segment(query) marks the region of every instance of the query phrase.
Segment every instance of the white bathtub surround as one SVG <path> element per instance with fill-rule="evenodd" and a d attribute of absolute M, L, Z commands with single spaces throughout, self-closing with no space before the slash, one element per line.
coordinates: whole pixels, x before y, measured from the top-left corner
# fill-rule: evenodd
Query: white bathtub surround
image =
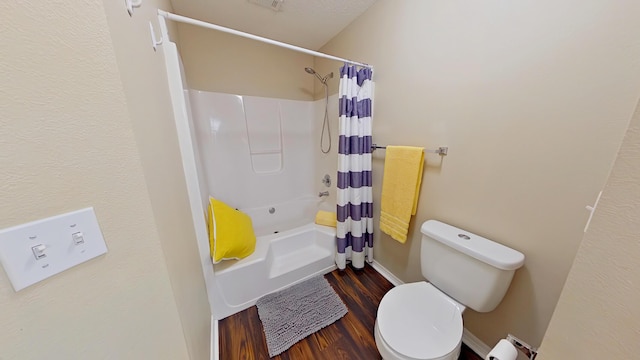
<path fill-rule="evenodd" d="M 335 228 L 314 224 L 313 220 L 321 202 L 313 197 L 303 197 L 295 200 L 274 204 L 270 206 L 240 209 L 252 218 L 257 239 L 254 253 L 243 259 L 235 261 L 224 261 L 214 265 L 216 302 L 216 317 L 222 319 L 254 305 L 259 298 L 269 293 L 280 290 L 316 275 L 326 274 L 336 269 L 334 261 L 336 241 Z"/>
<path fill-rule="evenodd" d="M 299 227 L 313 222 L 318 209 L 322 207 L 323 203 L 318 197 L 312 196 L 305 196 L 285 201 L 272 203 L 267 206 L 263 206 L 248 208 L 241 208 L 241 210 L 252 218 L 254 230 L 257 236 L 261 236 L 268 235 Z"/>
<path fill-rule="evenodd" d="M 304 197 L 316 196 L 321 184 L 314 178 L 315 170 L 314 151 L 318 151 L 312 145 L 316 136 L 314 130 L 314 102 L 277 99 L 189 90 L 189 94 L 198 153 L 201 163 L 200 170 L 206 183 L 204 187 L 208 193 L 201 196 L 213 196 L 236 208 L 247 209 L 272 205 Z"/>
<path fill-rule="evenodd" d="M 315 109 L 324 103 L 244 96 L 188 90 L 188 98 L 191 108 L 192 136 L 194 140 L 194 152 L 199 163 L 198 174 L 202 203 L 206 204 L 209 196 L 213 196 L 251 216 L 257 240 L 255 252 L 244 259 L 224 261 L 213 267 L 213 281 L 207 282 L 215 317 L 221 319 L 254 305 L 257 299 L 269 293 L 282 289 L 316 275 L 327 273 L 335 269 L 335 229 L 313 224 L 317 210 L 334 210 L 336 203 L 328 204 L 328 199 L 318 197 L 318 192 L 328 189 L 315 177 L 317 169 L 314 152 L 318 151 L 314 144 L 317 139 Z"/>
<path fill-rule="evenodd" d="M 259 236 L 255 252 L 248 257 L 237 261 L 219 263 L 214 266 L 217 288 L 223 301 L 216 304 L 216 314 L 220 320 L 254 305 L 259 298 L 269 293 L 280 290 L 316 275 L 325 274 L 334 270 L 335 266 L 333 258 L 335 251 L 335 229 L 314 224 L 308 224 L 299 227 L 274 234 Z"/>

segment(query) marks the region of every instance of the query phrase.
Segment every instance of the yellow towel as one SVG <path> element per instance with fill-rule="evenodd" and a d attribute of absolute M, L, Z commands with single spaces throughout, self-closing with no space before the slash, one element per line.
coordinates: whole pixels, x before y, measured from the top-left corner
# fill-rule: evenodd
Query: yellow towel
<path fill-rule="evenodd" d="M 337 220 L 337 216 L 335 212 L 332 212 L 320 210 L 321 211 L 318 211 L 316 215 L 315 222 L 316 224 L 325 226 L 336 227 Z"/>
<path fill-rule="evenodd" d="M 394 239 L 402 243 L 406 242 L 410 219 L 416 213 L 424 163 L 424 149 L 419 147 L 399 146 L 387 146 L 386 150 L 382 189 L 381 204 L 380 229 Z"/>

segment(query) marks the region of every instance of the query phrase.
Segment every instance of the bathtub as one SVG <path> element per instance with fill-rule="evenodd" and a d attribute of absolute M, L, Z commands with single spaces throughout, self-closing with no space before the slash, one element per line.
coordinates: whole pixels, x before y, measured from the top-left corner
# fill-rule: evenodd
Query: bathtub
<path fill-rule="evenodd" d="M 336 268 L 334 260 L 336 251 L 335 228 L 313 224 L 314 215 L 318 208 L 318 201 L 312 198 L 308 198 L 262 207 L 242 210 L 251 216 L 257 238 L 256 248 L 253 254 L 241 260 L 224 261 L 214 266 L 214 271 L 218 297 L 215 308 L 217 318 L 222 319 L 254 305 L 259 298 L 269 293 L 285 288 L 314 276 L 331 272 Z"/>

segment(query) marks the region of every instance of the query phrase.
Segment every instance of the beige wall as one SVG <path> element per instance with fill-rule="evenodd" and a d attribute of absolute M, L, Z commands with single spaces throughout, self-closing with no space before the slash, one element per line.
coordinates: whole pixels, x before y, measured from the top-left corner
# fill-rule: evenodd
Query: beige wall
<path fill-rule="evenodd" d="M 17 293 L 13 290 L 3 270 L 0 274 L 0 359 L 184 359 L 189 357 L 177 304 L 173 297 L 168 269 L 160 246 L 163 228 L 157 228 L 134 132 L 119 73 L 102 2 L 93 0 L 78 5 L 72 2 L 39 2 L 13 1 L 0 3 L 0 20 L 2 36 L 0 75 L 3 85 L 0 89 L 0 200 L 0 229 L 88 206 L 94 206 L 109 252 L 105 255 L 80 265 Z"/>
<path fill-rule="evenodd" d="M 640 256 L 640 244 L 637 237 L 640 232 L 640 155 L 640 106 L 638 108 L 626 135 L 589 229 L 581 244 L 552 318 L 540 351 L 539 359 L 636 359 L 639 353 L 640 323 L 640 288 L 636 285 L 640 275 L 638 264 Z"/>
<path fill-rule="evenodd" d="M 176 42 L 184 65 L 190 89 L 246 95 L 281 98 L 296 100 L 309 100 L 313 98 L 314 77 L 305 72 L 304 68 L 313 66 L 313 57 L 302 53 L 212 30 L 179 23 L 178 28 L 179 37 Z"/>
<path fill-rule="evenodd" d="M 158 38 L 160 33 L 156 9 L 171 11 L 169 0 L 145 0 L 142 7 L 136 9 L 133 16 L 129 16 L 121 2 L 106 0 L 104 4 L 111 35 L 133 130 L 138 147 L 159 240 L 164 256 L 189 353 L 191 359 L 209 359 L 211 314 L 199 255 L 177 139 L 176 127 L 168 94 L 167 83 L 162 52 L 154 52 L 150 44 L 149 21 L 153 24 Z M 175 34 L 174 23 L 168 22 L 170 29 Z"/>
<path fill-rule="evenodd" d="M 403 245 L 376 231 L 375 253 L 379 262 L 405 281 L 421 280 L 419 263 L 420 223 L 433 217 L 479 234 L 521 251 L 526 255 L 526 265 L 518 271 L 503 303 L 493 313 L 481 314 L 468 310 L 465 314 L 465 327 L 490 346 L 510 332 L 535 346 L 541 342 L 583 234 L 583 229 L 588 215 L 584 205 L 592 204 L 605 181 L 640 92 L 640 46 L 631 34 L 640 34 L 640 3 L 579 0 L 522 2 L 486 1 L 478 2 L 459 1 L 381 0 L 320 50 L 331 54 L 374 64 L 376 86 L 373 140 L 380 144 L 402 144 L 428 147 L 449 146 L 449 155 L 443 158 L 429 153 L 420 197 L 419 210 L 412 223 L 408 242 Z M 380 150 L 374 155 L 374 201 L 379 205 L 384 153 Z M 316 67 L 321 73 L 341 65 L 316 59 Z"/>

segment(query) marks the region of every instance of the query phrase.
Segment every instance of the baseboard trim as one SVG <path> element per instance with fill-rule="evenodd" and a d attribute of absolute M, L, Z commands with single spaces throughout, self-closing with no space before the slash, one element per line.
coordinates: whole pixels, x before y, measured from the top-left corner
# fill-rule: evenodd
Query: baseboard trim
<path fill-rule="evenodd" d="M 487 355 L 491 349 L 491 348 L 474 335 L 467 329 L 463 327 L 463 333 L 462 342 L 467 346 L 479 356 L 484 359 Z M 369 264 L 379 273 L 395 286 L 396 286 L 406 283 L 400 279 L 393 274 L 387 269 L 375 260 Z"/>
<path fill-rule="evenodd" d="M 464 328 L 463 331 L 463 335 L 462 342 L 478 355 L 482 358 L 485 359 L 489 352 L 490 352 L 491 348 L 470 332 L 468 329 Z"/>
<path fill-rule="evenodd" d="M 395 286 L 396 286 L 400 285 L 405 283 L 401 280 L 393 274 L 387 269 L 378 262 L 375 260 L 369 264 L 379 273 Z"/>
<path fill-rule="evenodd" d="M 218 321 L 213 315 L 211 318 L 211 327 L 210 356 L 210 360 L 219 360 L 219 345 L 218 340 L 219 342 L 218 329 Z"/>

